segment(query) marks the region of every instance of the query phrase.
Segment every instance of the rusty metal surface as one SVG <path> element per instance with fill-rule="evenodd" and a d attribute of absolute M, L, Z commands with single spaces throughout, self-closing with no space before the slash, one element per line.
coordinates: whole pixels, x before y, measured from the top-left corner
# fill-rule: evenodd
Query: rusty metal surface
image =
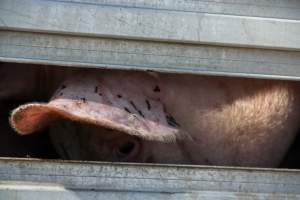
<path fill-rule="evenodd" d="M 189 166 L 136 164 L 89 162 L 72 162 L 41 160 L 34 160 L 1 158 L 0 163 L 0 200 L 3 197 L 11 197 L 14 195 L 21 197 L 17 199 L 28 199 L 33 196 L 44 194 L 45 199 L 49 199 L 49 195 L 57 195 L 64 199 L 107 199 L 117 199 L 121 197 L 125 199 L 137 199 L 141 198 L 149 199 L 164 198 L 177 199 L 251 199 L 300 199 L 300 170 L 240 168 L 195 166 Z"/>

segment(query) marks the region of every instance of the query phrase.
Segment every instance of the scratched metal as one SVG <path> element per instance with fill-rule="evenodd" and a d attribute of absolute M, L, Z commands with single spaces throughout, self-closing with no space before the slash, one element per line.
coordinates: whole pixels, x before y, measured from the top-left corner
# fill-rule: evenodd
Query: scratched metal
<path fill-rule="evenodd" d="M 275 0 L 252 1 L 240 0 L 205 1 L 177 0 L 174 5 L 168 0 L 155 0 L 148 3 L 144 0 L 135 2 L 126 0 L 113 1 L 97 0 L 0 0 L 0 28 L 8 30 L 19 30 L 37 32 L 46 32 L 101 37 L 173 42 L 182 43 L 205 44 L 277 49 L 300 50 L 300 1 L 294 0 L 287 0 L 283 1 Z"/>
<path fill-rule="evenodd" d="M 158 165 L 110 163 L 92 162 L 72 162 L 18 159 L 1 158 L 0 161 L 0 199 L 76 199 L 177 199 L 223 199 L 245 200 L 256 199 L 285 199 L 287 200 L 300 198 L 300 170 L 240 168 L 194 166 Z"/>
<path fill-rule="evenodd" d="M 152 70 L 166 72 L 203 74 L 250 77 L 280 79 L 300 80 L 300 51 L 290 51 L 268 50 L 244 48 L 222 47 L 203 45 L 181 44 L 166 43 L 158 42 L 110 39 L 90 37 L 69 36 L 63 35 L 20 32 L 6 31 L 0 31 L 0 61 L 60 65 L 66 66 L 89 67 L 107 68 L 116 69 L 129 69 Z"/>
<path fill-rule="evenodd" d="M 0 61 L 84 67 L 97 67 L 102 68 L 152 70 L 167 72 L 264 78 L 300 80 L 300 36 L 300 0 L 263 0 L 259 1 L 237 0 L 171 0 L 137 1 L 121 0 L 0 0 Z"/>
<path fill-rule="evenodd" d="M 246 0 L 182 0 L 151 0 L 153 1 L 145 0 L 138 0 L 136 1 L 128 0 L 64 0 L 55 0 L 57 1 L 75 3 L 89 4 L 101 6 L 103 5 L 112 6 L 118 6 L 136 8 L 141 8 L 145 9 L 182 11 L 187 12 L 210 13 L 228 15 L 235 15 L 257 17 L 275 18 L 290 19 L 300 19 L 300 2 L 297 0 L 258 0 L 254 1 Z"/>

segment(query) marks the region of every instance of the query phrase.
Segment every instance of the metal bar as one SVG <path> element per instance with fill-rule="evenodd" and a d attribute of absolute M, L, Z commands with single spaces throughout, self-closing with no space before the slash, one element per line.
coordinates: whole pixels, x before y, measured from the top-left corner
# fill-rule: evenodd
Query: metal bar
<path fill-rule="evenodd" d="M 55 1 L 75 3 L 79 3 L 90 4 L 98 6 L 106 5 L 107 6 L 113 6 L 126 7 L 146 9 L 159 10 L 168 10 L 189 12 L 204 13 L 220 14 L 225 15 L 234 15 L 245 16 L 260 17 L 273 18 L 292 19 L 299 20 L 300 2 L 297 0 L 262 0 L 258 1 L 240 0 L 183 0 L 161 0 L 159 1 L 155 0 L 153 1 L 141 0 L 136 1 L 128 0 L 64 0 L 55 0 Z"/>
<path fill-rule="evenodd" d="M 173 197 L 170 199 L 177 199 L 185 197 L 193 198 L 207 197 L 204 199 L 227 199 L 230 197 L 236 197 L 232 199 L 251 199 L 256 196 L 260 199 L 270 198 L 275 199 L 299 199 L 300 195 L 300 170 L 285 170 L 241 168 L 191 166 L 131 164 L 119 164 L 92 162 L 70 162 L 16 159 L 18 160 L 4 159 L 0 159 L 0 199 L 2 195 L 13 195 L 14 191 L 22 195 L 27 193 L 37 191 L 36 195 L 42 193 L 46 193 L 56 192 L 62 195 L 69 195 L 68 193 L 79 195 L 100 195 L 104 195 L 102 198 L 109 196 L 118 196 L 131 197 L 135 193 L 136 197 L 156 197 Z"/>
<path fill-rule="evenodd" d="M 141 40 L 162 41 L 181 43 L 206 44 L 276 49 L 296 50 L 300 50 L 300 23 L 299 19 L 300 15 L 300 5 L 299 1 L 285 1 L 285 4 L 276 0 L 267 1 L 271 7 L 260 3 L 250 3 L 251 8 L 254 10 L 260 6 L 273 11 L 271 16 L 276 18 L 255 17 L 255 11 L 254 16 L 228 15 L 229 12 L 214 12 L 220 4 L 228 2 L 233 10 L 238 10 L 239 6 L 244 6 L 241 10 L 246 10 L 247 1 L 243 0 L 220 1 L 221 3 L 214 1 L 206 1 L 206 4 L 214 8 L 211 13 L 204 12 L 203 4 L 197 2 L 199 12 L 189 9 L 196 3 L 190 4 L 191 1 L 183 1 L 174 5 L 169 9 L 170 2 L 166 0 L 162 1 L 156 0 L 150 6 L 131 7 L 132 3 L 128 1 L 112 4 L 111 1 L 81 1 L 29 0 L 1 0 L 0 9 L 1 29 L 12 30 L 24 30 L 32 32 L 40 32 L 57 33 L 114 38 L 120 38 Z M 279 18 L 289 14 L 275 14 L 275 10 L 279 13 L 292 13 L 292 19 Z M 159 9 L 152 5 L 158 5 L 162 4 L 165 9 Z M 138 5 L 143 5 L 144 0 Z"/>
<path fill-rule="evenodd" d="M 0 61 L 23 62 L 83 67 L 94 67 L 120 69 L 129 69 L 152 70 L 167 72 L 220 75 L 280 79 L 300 80 L 300 52 L 296 52 L 273 50 L 267 50 L 243 48 L 221 47 L 202 45 L 178 44 L 155 42 L 147 42 L 128 40 L 123 40 L 73 36 L 46 34 L 4 31 L 0 31 Z"/>
<path fill-rule="evenodd" d="M 120 200 L 118 199 L 127 200 L 156 200 L 160 199 L 177 200 L 193 200 L 197 199 L 202 200 L 254 200 L 270 200 L 268 199 L 277 200 L 299 200 L 300 195 L 275 193 L 271 194 L 257 193 L 246 193 L 228 192 L 206 191 L 197 192 L 171 193 L 155 193 L 151 192 L 119 191 L 99 191 L 73 190 L 67 189 L 60 185 L 57 185 L 45 187 L 40 184 L 30 184 L 22 182 L 14 182 L 12 183 L 3 183 L 6 185 L 2 188 L 0 184 L 0 199 L 7 199 L 30 200 L 36 199 L 39 200 L 51 200 L 55 199 L 74 200 L 78 200 L 82 199 L 89 200 Z"/>

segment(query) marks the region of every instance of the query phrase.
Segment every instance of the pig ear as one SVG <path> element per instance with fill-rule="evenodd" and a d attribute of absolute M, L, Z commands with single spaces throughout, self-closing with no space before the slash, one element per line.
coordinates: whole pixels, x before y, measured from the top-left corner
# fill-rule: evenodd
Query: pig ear
<path fill-rule="evenodd" d="M 17 132 L 22 135 L 26 135 L 39 130 L 45 127 L 52 122 L 58 119 L 59 117 L 60 116 L 56 114 L 55 108 L 50 108 L 47 104 L 34 103 L 30 104 L 27 104 L 20 106 L 14 110 L 11 114 L 10 120 L 9 120 L 11 125 L 14 129 Z"/>
<path fill-rule="evenodd" d="M 172 142 L 182 137 L 182 136 L 178 129 L 169 125 L 164 121 L 152 121 L 149 119 L 141 117 L 137 115 L 131 115 L 125 111 L 114 107 L 106 107 L 99 105 L 101 114 L 98 115 L 97 112 L 93 112 L 90 110 L 93 105 L 89 105 L 89 102 L 86 102 L 87 108 L 82 107 L 79 109 L 74 106 L 77 102 L 67 99 L 59 99 L 46 104 L 35 103 L 22 105 L 14 110 L 11 115 L 10 120 L 11 125 L 19 134 L 26 135 L 42 129 L 46 127 L 56 120 L 65 119 L 98 126 L 119 131 L 127 134 L 134 135 L 147 140 L 150 140 L 166 142 Z"/>
<path fill-rule="evenodd" d="M 76 80 L 65 83 L 60 88 L 49 103 L 35 103 L 22 105 L 14 110 L 11 115 L 10 122 L 13 128 L 20 134 L 26 135 L 41 129 L 47 126 L 56 120 L 65 119 L 98 126 L 116 130 L 125 134 L 134 135 L 147 140 L 171 142 L 188 136 L 179 130 L 179 125 L 166 112 L 163 105 L 160 101 L 151 99 L 141 92 L 137 96 L 133 93 L 137 91 L 132 91 L 130 86 L 126 86 L 127 94 L 121 97 L 117 95 L 118 93 L 113 85 L 105 84 L 105 81 L 101 83 L 101 95 L 99 95 L 100 87 L 95 89 L 95 84 L 100 84 L 91 78 L 79 84 Z"/>

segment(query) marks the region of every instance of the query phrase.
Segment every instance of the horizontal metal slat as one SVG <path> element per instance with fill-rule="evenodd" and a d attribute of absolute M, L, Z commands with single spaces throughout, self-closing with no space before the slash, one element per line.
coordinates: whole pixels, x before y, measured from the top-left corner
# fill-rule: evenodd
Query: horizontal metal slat
<path fill-rule="evenodd" d="M 33 63 L 85 67 L 98 67 L 103 68 L 153 70 L 168 72 L 250 77 L 300 80 L 300 63 L 299 59 L 300 41 L 300 2 L 295 0 L 280 1 L 276 0 L 249 1 L 245 0 L 203 0 L 195 1 L 189 0 L 137 1 L 121 0 L 115 1 L 109 0 L 2 0 L 0 4 L 0 61 Z"/>
<path fill-rule="evenodd" d="M 250 199 L 254 197 L 261 199 L 271 198 L 274 199 L 296 199 L 300 197 L 300 172 L 297 170 L 279 170 L 263 169 L 210 167 L 196 166 L 154 165 L 121 164 L 86 162 L 71 162 L 30 160 L 20 160 L 0 159 L 0 197 L 6 195 L 9 197 L 14 194 L 35 195 L 43 193 L 49 194 L 53 193 L 68 197 L 73 194 L 79 195 L 85 195 L 85 197 L 101 195 L 103 199 L 109 196 L 117 198 L 118 196 L 142 198 L 143 197 L 150 199 L 166 197 L 172 197 L 171 199 L 185 198 L 190 199 L 202 197 L 206 199 L 224 199 L 232 197 L 232 199 Z"/>
<path fill-rule="evenodd" d="M 258 17 L 275 18 L 300 20 L 299 12 L 300 8 L 300 4 L 298 0 L 256 0 L 252 1 L 246 0 L 186 0 L 166 0 L 154 1 L 140 0 L 136 1 L 128 0 L 117 0 L 119 1 L 111 0 L 54 0 L 60 2 L 81 3 L 98 5 L 99 6 L 103 5 L 116 6 L 147 9 L 180 11 L 188 12 L 209 13 L 228 15 L 234 15 L 245 16 Z"/>
<path fill-rule="evenodd" d="M 167 193 L 139 192 L 129 191 L 125 192 L 115 191 L 95 191 L 73 190 L 66 189 L 60 185 L 49 186 L 44 187 L 40 184 L 30 184 L 22 182 L 14 182 L 9 184 L 5 183 L 6 186 L 2 187 L 0 185 L 0 197 L 3 199 L 7 199 L 30 200 L 34 199 L 45 200 L 61 199 L 68 200 L 77 200 L 81 199 L 90 200 L 120 200 L 118 199 L 127 200 L 156 200 L 160 199 L 179 200 L 185 199 L 186 200 L 193 200 L 197 199 L 202 200 L 254 200 L 266 200 L 270 199 L 275 200 L 298 200 L 300 197 L 300 195 L 286 194 L 275 193 L 271 194 L 257 193 L 246 193 L 228 192 L 206 191 L 197 192 L 173 193 Z"/>
<path fill-rule="evenodd" d="M 159 9 L 150 5 L 146 6 L 134 7 L 130 3 L 125 1 L 125 7 L 123 1 L 113 4 L 108 1 L 81 1 L 29 0 L 2 0 L 0 9 L 1 29 L 16 30 L 23 30 L 35 32 L 39 32 L 64 33 L 78 35 L 90 35 L 100 37 L 119 38 L 186 43 L 249 47 L 279 49 L 300 50 L 300 23 L 299 18 L 300 14 L 299 10 L 300 6 L 296 1 L 288 1 L 284 4 L 274 0 L 268 3 L 269 5 L 276 4 L 270 7 L 263 4 L 256 3 L 248 4 L 254 6 L 249 10 L 254 10 L 263 7 L 267 10 L 273 11 L 277 9 L 277 13 L 293 13 L 292 19 L 280 18 L 286 14 L 277 14 L 268 15 L 276 18 L 255 17 L 255 11 L 253 16 L 248 11 L 249 16 L 230 14 L 235 12 L 217 12 L 215 1 L 201 2 L 213 8 L 210 12 L 205 12 L 200 6 L 196 7 L 202 12 L 197 12 L 188 8 L 191 1 L 183 1 L 168 9 Z M 238 1 L 228 1 L 233 10 L 238 10 L 237 6 L 248 5 L 242 0 Z M 164 7 L 168 8 L 169 2 L 165 0 L 161 4 L 158 0 L 153 2 Z M 178 9 L 179 6 L 187 8 L 183 9 Z M 226 0 L 220 2 L 225 4 Z M 200 1 L 198 5 L 203 5 Z"/>
<path fill-rule="evenodd" d="M 28 33 L 24 32 L 0 31 L 0 61 L 22 62 L 83 67 L 94 67 L 120 69 L 128 69 L 153 70 L 167 72 L 222 75 L 264 78 L 300 80 L 300 52 L 254 49 L 244 48 L 222 47 L 202 45 L 178 44 L 155 42 L 147 42 L 128 40 L 107 39 L 101 38 L 72 36 L 49 34 Z"/>

